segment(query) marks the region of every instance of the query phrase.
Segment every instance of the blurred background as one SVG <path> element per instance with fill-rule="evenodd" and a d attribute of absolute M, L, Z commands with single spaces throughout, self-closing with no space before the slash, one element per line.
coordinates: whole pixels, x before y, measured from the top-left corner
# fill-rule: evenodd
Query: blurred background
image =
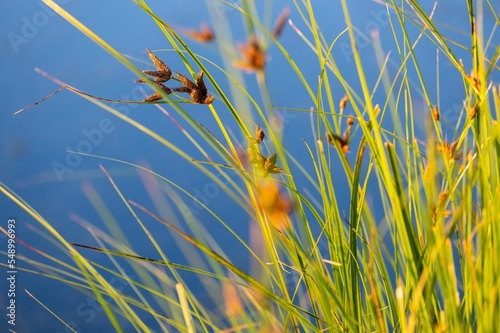
<path fill-rule="evenodd" d="M 248 234 L 250 220 L 236 205 L 191 165 L 157 142 L 104 110 L 69 91 L 63 91 L 42 103 L 15 116 L 14 112 L 41 99 L 60 87 L 34 71 L 38 68 L 89 94 L 110 99 L 140 100 L 144 98 L 133 74 L 110 55 L 39 1 L 1 1 L 0 6 L 1 107 L 0 120 L 0 180 L 27 201 L 70 242 L 95 245 L 94 238 L 76 222 L 80 217 L 103 229 L 103 224 L 88 198 L 95 190 L 105 202 L 135 250 L 145 256 L 158 257 L 99 167 L 100 163 L 108 170 L 127 197 L 141 203 L 152 202 L 136 170 L 118 163 L 67 153 L 77 150 L 145 165 L 191 192 L 205 197 L 208 206 L 233 225 L 240 234 Z M 150 69 L 150 61 L 144 49 L 158 50 L 157 55 L 175 71 L 187 72 L 176 53 L 164 51 L 172 48 L 152 19 L 131 1 L 61 0 L 60 5 L 141 68 Z M 62 283 L 35 273 L 19 272 L 17 283 L 17 324 L 15 330 L 19 332 L 66 332 L 70 331 L 24 292 L 25 288 L 79 332 L 106 332 L 112 329 L 102 309 L 89 297 Z M 314 106 L 278 48 L 270 46 L 266 74 L 273 104 L 284 121 L 285 140 L 287 147 L 296 158 L 303 156 L 306 169 L 311 166 L 301 139 L 313 142 L 309 115 L 303 112 L 283 111 L 282 108 L 308 109 Z M 229 22 L 234 41 L 247 41 L 241 15 L 238 11 L 217 1 L 181 0 L 175 1 L 150 1 L 154 12 L 175 28 L 198 29 L 203 21 L 213 26 L 221 19 Z M 384 52 L 391 53 L 390 74 L 394 74 L 400 62 L 384 4 L 375 1 L 364 0 L 351 3 L 351 14 L 357 29 L 358 47 L 368 72 L 368 81 L 374 83 L 379 73 L 369 35 L 375 29 L 379 31 Z M 424 38 L 416 48 L 430 93 L 436 103 L 439 88 L 441 114 L 452 123 L 457 120 L 462 107 L 463 87 L 460 77 L 445 58 L 437 59 L 436 46 Z M 16 236 L 31 247 L 17 245 L 18 258 L 37 258 L 34 248 L 61 256 L 61 252 L 48 240 L 38 223 L 2 194 L 0 198 L 0 222 L 5 229 L 8 218 L 17 219 Z M 195 158 L 204 159 L 172 121 L 153 105 L 117 104 L 109 104 L 158 133 Z M 438 3 L 435 21 L 449 37 L 468 46 L 469 25 L 464 1 Z M 317 58 L 294 30 L 287 25 L 280 39 L 313 87 L 319 74 Z M 223 246 L 235 263 L 244 266 L 248 259 L 241 246 L 211 217 L 196 205 L 187 203 L 189 207 Z M 339 2 L 314 2 L 318 22 L 329 44 L 346 27 Z M 257 4 L 264 25 L 270 29 L 284 6 L 291 9 L 290 19 L 307 37 L 311 36 L 290 0 Z M 338 65 L 349 82 L 356 87 L 357 75 L 347 34 L 341 37 L 333 52 Z M 168 230 L 158 224 L 148 225 L 175 261 L 182 263 L 183 258 Z M 202 105 L 184 105 L 185 109 L 197 120 L 217 135 L 216 124 L 207 107 Z M 218 64 L 223 63 L 217 43 L 202 44 L 186 39 L 193 51 Z M 220 115 L 244 146 L 247 141 L 239 132 L 229 113 L 221 110 Z M 254 74 L 241 75 L 258 102 L 262 103 Z M 1 316 L 0 329 L 5 332 L 5 282 L 3 278 L 0 293 Z M 423 130 L 428 111 L 422 99 L 415 93 L 415 103 L 421 103 L 422 123 L 417 125 Z M 466 70 L 472 68 L 466 50 L 456 47 L 457 57 L 463 58 Z M 224 88 L 229 89 L 227 79 L 216 69 L 211 72 Z M 187 125 L 167 104 L 162 104 L 181 125 Z M 339 101 L 345 93 L 336 82 L 334 95 Z M 484 16 L 484 23 L 490 28 L 495 24 L 493 16 Z M 433 2 L 426 0 L 421 2 L 426 11 L 432 10 Z M 6 251 L 6 237 L 1 234 L 0 250 Z M 89 252 L 84 253 L 98 262 L 102 256 Z M 21 261 L 18 266 L 33 269 L 28 263 Z M 298 178 L 299 183 L 307 189 L 307 182 Z M 215 107 L 223 108 L 222 102 L 215 100 Z M 441 85 L 435 84 L 438 71 Z M 380 100 L 386 101 L 381 91 Z M 450 141 L 454 132 L 450 129 Z"/>

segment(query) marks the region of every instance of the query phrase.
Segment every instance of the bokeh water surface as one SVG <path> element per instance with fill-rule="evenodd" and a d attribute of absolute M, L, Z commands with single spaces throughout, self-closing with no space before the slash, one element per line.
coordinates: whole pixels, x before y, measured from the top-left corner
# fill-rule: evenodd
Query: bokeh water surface
<path fill-rule="evenodd" d="M 41 213 L 70 242 L 95 245 L 93 237 L 74 222 L 77 215 L 102 228 L 102 223 L 84 193 L 93 188 L 102 196 L 135 249 L 145 256 L 157 257 L 154 250 L 131 217 L 98 166 L 102 164 L 111 172 L 122 191 L 137 202 L 148 202 L 148 194 L 137 172 L 120 164 L 69 154 L 67 150 L 91 149 L 91 153 L 146 165 L 194 193 L 206 194 L 207 204 L 242 235 L 248 234 L 249 221 L 247 216 L 190 164 L 166 149 L 162 145 L 93 104 L 68 91 L 63 91 L 52 98 L 14 117 L 12 113 L 58 89 L 55 84 L 33 70 L 37 67 L 87 93 L 113 99 L 138 99 L 143 97 L 133 81 L 134 75 L 102 49 L 39 1 L 1 1 L 0 6 L 1 105 L 0 122 L 0 179 Z M 23 291 L 28 290 L 80 332 L 109 332 L 111 327 L 101 308 L 93 303 L 92 299 L 57 281 L 21 271 L 17 281 L 17 332 L 67 332 L 66 328 Z M 61 0 L 59 4 L 122 53 L 142 61 L 149 62 L 144 49 L 162 50 L 171 48 L 155 23 L 131 1 Z M 175 1 L 151 2 L 155 12 L 175 28 L 195 28 L 212 17 L 229 21 L 235 40 L 246 40 L 240 12 L 215 1 L 183 0 Z M 399 63 L 385 7 L 375 1 L 359 0 L 350 3 L 357 32 L 359 49 L 367 68 L 369 82 L 374 83 L 378 74 L 373 48 L 368 39 L 373 28 L 379 31 L 385 52 L 392 52 L 392 61 Z M 275 107 L 308 109 L 313 106 L 289 65 L 276 47 L 272 47 L 266 75 Z M 123 112 L 167 138 L 189 154 L 202 158 L 171 121 L 154 106 L 129 105 L 116 105 Z M 17 219 L 17 238 L 48 253 L 61 253 L 34 231 L 40 228 L 35 221 L 6 197 L 0 196 L 0 222 L 4 228 L 8 217 Z M 440 57 L 439 67 L 441 112 L 451 120 L 458 117 L 463 98 L 460 77 L 445 59 Z M 285 141 L 296 158 L 303 159 L 305 168 L 311 168 L 302 139 L 313 142 L 309 114 L 300 112 L 280 111 L 285 120 Z M 467 11 L 464 3 L 443 1 L 437 5 L 435 20 L 453 38 L 469 46 Z M 316 82 L 319 73 L 316 57 L 293 30 L 287 26 L 280 40 L 300 67 L 308 82 Z M 318 21 L 329 43 L 346 27 L 339 1 L 315 1 L 314 6 Z M 235 262 L 245 267 L 248 259 L 241 247 L 213 218 L 193 204 L 191 208 Z M 347 35 L 343 35 L 333 53 L 347 80 L 356 85 L 357 77 Z M 416 49 L 425 79 L 432 83 L 436 77 L 436 46 L 424 39 Z M 184 261 L 170 233 L 160 225 L 147 225 L 173 259 Z M 306 30 L 291 1 L 273 1 L 272 6 L 258 3 L 259 9 L 273 8 L 273 14 L 261 17 L 274 19 L 285 5 L 291 8 L 291 20 L 301 29 Z M 216 123 L 204 105 L 186 105 L 186 109 L 207 128 L 216 129 Z M 194 51 L 219 64 L 222 60 L 216 44 L 202 45 L 189 41 Z M 175 53 L 160 52 L 159 56 L 175 71 L 186 71 Z M 260 100 L 254 75 L 244 75 L 248 88 Z M 38 258 L 32 250 L 18 246 L 18 257 Z M 6 331 L 5 303 L 1 303 L 0 329 Z M 466 68 L 471 68 L 466 52 L 457 47 L 456 52 L 463 57 Z M 334 94 L 339 100 L 344 94 L 339 84 L 333 83 Z M 220 112 L 224 122 L 234 124 L 229 113 Z M 437 100 L 437 87 L 429 83 L 430 95 Z M 214 70 L 213 75 L 227 88 L 223 75 Z M 434 2 L 422 1 L 425 10 L 430 10 Z M 2 252 L 6 250 L 6 238 L 0 235 Z M 3 277 L 0 302 L 6 299 Z M 483 19 L 491 27 L 494 23 L 493 18 L 487 16 Z M 421 99 L 422 123 L 427 111 Z M 100 255 L 88 253 L 89 257 L 99 262 Z M 308 185 L 304 179 L 296 179 L 305 189 Z M 20 261 L 19 266 L 32 269 L 28 263 Z M 167 106 L 177 121 L 184 122 Z M 239 132 L 235 136 L 244 142 Z M 346 199 L 343 209 L 349 209 Z M 388 70 L 394 75 L 395 66 Z M 346 185 L 338 180 L 339 188 Z"/>

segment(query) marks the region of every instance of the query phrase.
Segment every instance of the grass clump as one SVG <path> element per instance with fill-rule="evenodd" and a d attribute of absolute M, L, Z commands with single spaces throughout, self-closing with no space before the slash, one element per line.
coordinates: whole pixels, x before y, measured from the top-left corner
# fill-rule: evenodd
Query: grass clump
<path fill-rule="evenodd" d="M 94 205 L 110 229 L 110 235 L 82 219 L 74 218 L 95 238 L 96 245 L 70 243 L 48 221 L 4 185 L 0 189 L 39 222 L 60 247 L 71 254 L 72 266 L 52 257 L 55 266 L 45 267 L 49 275 L 96 297 L 116 331 L 122 331 L 123 320 L 137 331 L 227 332 L 431 332 L 494 332 L 500 313 L 499 291 L 500 281 L 500 207 L 500 142 L 499 135 L 500 87 L 493 83 L 500 47 L 494 43 L 495 27 L 486 40 L 482 19 L 487 11 L 499 23 L 496 4 L 489 0 L 459 4 L 469 11 L 468 45 L 449 38 L 433 19 L 434 9 L 426 10 L 416 1 L 382 2 L 393 36 L 393 56 L 382 50 L 379 32 L 372 30 L 370 43 L 378 66 L 374 83 L 370 81 L 374 68 L 368 70 L 358 50 L 356 30 L 347 0 L 340 1 L 347 28 L 332 39 L 323 33 L 312 1 L 294 1 L 292 10 L 284 9 L 272 26 L 259 21 L 255 2 L 242 0 L 240 6 L 224 1 L 219 3 L 241 14 L 249 42 L 220 52 L 225 67 L 194 53 L 184 38 L 143 1 L 135 0 L 139 8 L 154 21 L 190 74 L 173 75 L 161 59 L 162 51 L 147 51 L 157 70 L 142 72 L 129 60 L 51 0 L 43 1 L 132 71 L 138 78 L 156 91 L 140 107 L 170 108 L 190 126 L 182 132 L 207 160 L 199 160 L 182 151 L 174 142 L 103 103 L 107 101 L 84 93 L 68 85 L 64 86 L 163 144 L 165 148 L 187 160 L 221 189 L 244 216 L 230 221 L 187 190 L 148 167 L 108 157 L 95 156 L 122 203 L 157 252 L 154 258 L 142 256 L 133 240 L 128 240 L 101 203 Z M 298 80 L 311 110 L 289 109 L 310 116 L 312 138 L 301 141 L 305 154 L 294 154 L 298 139 L 288 132 L 273 100 L 268 76 L 270 52 L 275 52 L 288 62 L 290 70 L 282 76 Z M 430 41 L 463 80 L 463 106 L 456 120 L 442 113 L 431 82 L 424 77 L 417 45 Z M 107 168 L 116 163 L 138 170 L 146 186 L 158 190 L 149 203 L 129 200 Z M 248 266 L 237 265 L 230 249 L 215 240 L 188 208 L 185 197 L 195 201 L 239 243 Z M 319 65 L 316 81 L 310 82 L 300 64 L 294 60 L 292 47 L 279 43 L 284 31 L 297 34 Z M 148 227 L 153 220 L 162 224 L 175 235 L 189 265 L 169 257 Z M 350 82 L 334 56 L 339 40 L 348 40 L 352 50 L 356 78 Z M 187 36 L 202 42 L 236 45 L 232 40 L 220 40 L 217 31 L 227 31 L 227 22 L 214 22 L 214 31 L 202 24 L 202 32 L 187 31 Z M 190 102 L 210 112 L 218 128 L 209 130 L 185 109 Z M 238 71 L 242 70 L 255 77 L 259 91 L 248 91 Z M 108 257 L 109 265 L 101 265 L 86 258 L 89 249 Z M 238 234 L 233 224 L 249 219 L 250 236 Z M 179 207 L 177 215 L 162 214 L 160 207 L 164 201 Z M 110 276 L 125 281 L 129 292 L 122 292 L 108 282 Z M 200 278 L 196 287 L 185 281 L 186 271 Z M 182 87 L 170 88 L 164 83 L 179 79 Z M 470 59 L 456 58 L 457 49 L 466 51 Z M 135 278 L 125 274 L 124 265 L 133 269 Z M 226 89 L 220 77 L 226 77 L 231 88 Z M 301 20 L 302 29 L 287 17 Z M 210 301 L 199 297 L 201 289 Z M 190 100 L 176 93 L 189 93 Z"/>

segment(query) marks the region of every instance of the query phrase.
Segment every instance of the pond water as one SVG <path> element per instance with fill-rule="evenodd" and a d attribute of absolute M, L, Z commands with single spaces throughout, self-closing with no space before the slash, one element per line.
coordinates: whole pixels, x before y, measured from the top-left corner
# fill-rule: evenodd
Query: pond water
<path fill-rule="evenodd" d="M 158 257 L 152 246 L 140 246 L 148 241 L 98 167 L 100 163 L 112 174 L 121 190 L 131 199 L 140 202 L 150 202 L 149 195 L 136 171 L 117 163 L 71 154 L 68 150 L 85 150 L 98 155 L 112 157 L 148 166 L 195 194 L 225 220 L 240 223 L 234 230 L 243 235 L 248 234 L 249 220 L 239 208 L 229 209 L 231 200 L 191 165 L 152 139 L 91 103 L 68 91 L 62 91 L 50 99 L 14 117 L 12 113 L 55 91 L 59 87 L 34 70 L 38 68 L 87 93 L 111 99 L 141 99 L 142 93 L 134 82 L 135 76 L 106 52 L 40 2 L 2 1 L 0 5 L 0 34 L 3 39 L 0 50 L 2 61 L 0 132 L 0 180 L 20 195 L 71 242 L 96 245 L 92 236 L 74 221 L 81 217 L 100 227 L 104 226 L 85 194 L 95 190 L 103 198 L 135 250 L 144 256 Z M 25 293 L 26 289 L 80 332 L 106 332 L 112 329 L 102 309 L 94 304 L 91 298 L 57 281 L 21 271 L 17 280 L 16 301 L 18 305 L 16 332 L 67 332 L 66 328 Z M 131 1 L 64 0 L 57 2 L 122 53 L 149 63 L 145 50 L 171 48 L 154 22 Z M 372 46 L 368 39 L 372 29 L 378 29 L 384 50 L 396 57 L 395 46 L 385 8 L 377 2 L 364 0 L 351 3 L 351 13 L 356 26 L 360 53 L 368 68 L 372 65 L 374 70 L 367 73 L 369 82 L 375 82 L 378 72 Z M 235 40 L 246 40 L 240 13 L 217 2 L 185 1 L 155 3 L 153 10 L 174 27 L 198 28 L 201 22 L 211 21 L 206 7 L 230 23 Z M 313 105 L 277 48 L 273 46 L 267 66 L 268 81 L 274 106 L 307 109 Z M 181 133 L 175 123 L 153 106 L 128 105 L 116 105 L 123 112 L 167 138 L 188 154 L 203 158 Z M 0 198 L 0 223 L 5 228 L 9 217 L 17 220 L 17 238 L 48 253 L 62 253 L 55 246 L 38 234 L 42 229 L 37 222 L 2 194 Z M 458 76 L 445 59 L 440 58 L 441 108 L 449 118 L 457 117 L 462 103 L 462 87 Z M 300 66 L 307 80 L 314 83 L 318 75 L 317 59 L 294 31 L 288 25 L 280 40 Z M 308 113 L 280 112 L 285 120 L 285 137 L 294 156 L 307 156 L 301 138 L 312 141 Z M 467 45 L 468 22 L 464 5 L 458 2 L 438 4 L 435 20 L 444 27 L 451 26 L 450 35 Z M 208 214 L 192 202 L 190 208 L 232 256 L 236 264 L 246 265 L 247 257 L 237 256 L 242 247 Z M 346 26 L 338 2 L 319 1 L 315 3 L 317 18 L 330 42 Z M 345 35 L 334 50 L 334 56 L 350 82 L 356 82 L 356 73 L 348 40 Z M 415 51 L 421 55 L 423 72 L 429 81 L 436 76 L 436 48 L 430 41 L 423 41 Z M 160 224 L 147 226 L 155 233 L 175 261 L 185 262 L 172 237 Z M 200 105 L 187 105 L 187 109 L 195 119 L 211 130 L 217 126 L 207 107 Z M 217 47 L 189 42 L 195 52 L 205 56 L 217 63 L 222 62 Z M 305 29 L 291 1 L 273 1 L 273 18 L 287 5 L 292 9 L 290 17 L 300 29 Z M 162 52 L 157 55 L 168 62 L 172 70 L 185 71 L 182 63 L 174 53 Z M 17 255 L 44 261 L 31 249 L 19 245 Z M 258 92 L 254 75 L 244 75 L 250 91 Z M 5 287 L 2 280 L 0 313 L 4 314 L 6 305 Z M 85 252 L 89 257 L 98 262 L 103 260 L 101 255 Z M 339 84 L 334 84 L 337 99 L 344 95 Z M 0 250 L 6 251 L 7 237 L 1 236 Z M 222 120 L 234 125 L 229 113 L 222 115 Z M 185 127 L 185 122 L 167 107 L 170 113 Z M 431 9 L 433 1 L 422 1 L 424 8 Z M 7 326 L 3 314 L 0 327 L 3 332 Z M 20 261 L 18 266 L 33 269 L 28 263 Z M 222 73 L 215 72 L 214 77 L 223 81 Z M 467 52 L 456 50 L 467 60 Z M 493 22 L 493 17 L 484 17 L 485 22 Z M 465 59 L 466 69 L 471 67 Z"/>

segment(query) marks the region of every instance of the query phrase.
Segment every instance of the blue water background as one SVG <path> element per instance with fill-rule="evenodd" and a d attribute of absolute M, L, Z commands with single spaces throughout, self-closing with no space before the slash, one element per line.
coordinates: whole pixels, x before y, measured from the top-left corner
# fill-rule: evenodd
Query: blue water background
<path fill-rule="evenodd" d="M 82 187 L 90 182 L 104 199 L 136 250 L 145 256 L 159 257 L 149 243 L 98 167 L 101 162 L 111 173 L 121 190 L 131 199 L 146 205 L 151 202 L 136 172 L 131 168 L 85 156 L 60 179 L 53 169 L 54 164 L 67 164 L 68 150 L 76 150 L 87 139 L 84 133 L 93 133 L 105 122 L 108 133 L 104 133 L 98 144 L 92 145 L 92 153 L 138 163 L 148 162 L 152 169 L 191 191 L 204 193 L 209 180 L 191 165 L 154 140 L 93 104 L 68 91 L 63 92 L 14 118 L 13 113 L 54 91 L 58 86 L 35 72 L 37 67 L 83 91 L 98 96 L 116 99 L 132 99 L 138 95 L 133 74 L 106 52 L 63 19 L 53 13 L 40 2 L 4 1 L 0 3 L 1 69 L 0 89 L 2 104 L 0 116 L 0 179 L 30 204 L 70 242 L 95 245 L 93 238 L 69 217 L 74 213 L 102 228 L 100 219 L 82 192 Z M 24 272 L 18 274 L 16 301 L 18 305 L 16 332 L 66 332 L 65 327 L 25 293 L 25 288 L 81 332 L 102 332 L 110 330 L 110 325 L 100 307 L 92 308 L 90 298 L 59 282 Z M 155 23 L 132 2 L 112 0 L 107 2 L 67 0 L 58 3 L 122 53 L 149 62 L 144 49 L 164 49 L 170 47 Z M 313 105 L 283 56 L 275 46 L 269 50 L 271 58 L 267 66 L 268 81 L 274 106 L 308 109 Z M 196 158 L 202 158 L 173 123 L 153 106 L 125 105 L 120 110 L 163 136 Z M 368 35 L 371 28 L 379 28 L 384 51 L 391 51 L 394 61 L 398 62 L 395 46 L 389 25 L 383 14 L 384 7 L 372 1 L 356 1 L 351 4 L 352 18 L 362 34 Z M 202 21 L 208 21 L 205 2 L 192 0 L 155 3 L 153 7 L 157 14 L 175 27 L 197 28 Z M 17 236 L 22 240 L 49 253 L 62 253 L 39 236 L 30 225 L 41 229 L 35 220 L 2 195 L 0 199 L 0 216 L 2 227 L 10 216 L 17 220 Z M 301 138 L 314 145 L 308 114 L 289 112 L 285 114 L 285 139 L 288 149 L 313 171 Z M 441 90 L 441 108 L 449 118 L 457 117 L 462 102 L 463 88 L 458 74 L 442 56 L 440 60 Z M 305 77 L 314 87 L 319 73 L 316 57 L 289 26 L 279 41 L 287 48 L 302 70 Z M 468 23 L 464 4 L 439 4 L 435 21 L 456 28 L 450 35 L 467 45 Z M 326 38 L 330 42 L 345 26 L 339 2 L 317 1 L 315 11 Z M 227 196 L 219 194 L 207 204 L 242 235 L 248 234 L 248 217 L 232 203 Z M 245 266 L 248 258 L 234 239 L 207 213 L 200 212 L 197 216 L 224 247 L 236 264 Z M 356 71 L 345 34 L 333 54 L 346 79 L 356 85 Z M 424 76 L 429 83 L 436 78 L 436 47 L 425 39 L 417 48 Z M 149 222 L 148 226 L 174 261 L 185 263 L 169 232 L 159 224 Z M 229 21 L 236 39 L 245 40 L 241 16 L 236 10 L 217 4 L 212 4 Z M 360 53 L 368 69 L 368 81 L 374 84 L 378 71 L 371 44 L 360 45 Z M 210 129 L 215 129 L 216 125 L 206 106 L 188 105 L 186 109 L 200 122 Z M 194 50 L 220 64 L 219 50 L 213 45 L 204 46 L 189 41 Z M 175 54 L 159 53 L 173 70 L 187 72 Z M 4 310 L 6 297 L 2 281 L 0 295 L 1 314 L 0 328 L 5 329 Z M 39 258 L 33 251 L 21 246 L 17 248 L 19 257 Z M 274 1 L 274 18 L 285 5 L 293 6 L 288 1 Z M 249 88 L 257 94 L 254 75 L 245 75 Z M 344 94 L 339 83 L 333 83 L 334 95 L 339 100 Z M 302 29 L 306 29 L 293 9 L 290 18 Z M 416 103 L 421 103 L 422 119 L 428 111 L 422 98 L 415 96 Z M 229 113 L 222 112 L 221 118 L 236 129 Z M 463 57 L 466 68 L 471 68 L 466 52 L 457 50 Z M 84 253 L 94 260 L 101 261 L 103 256 L 89 252 Z M 348 194 L 341 202 L 341 209 L 348 211 Z M 298 178 L 299 187 L 311 188 L 304 179 Z M 223 83 L 224 77 L 214 70 L 213 75 Z M 1 237 L 1 251 L 6 249 L 6 238 Z M 177 120 L 186 125 L 172 109 L 167 107 Z M 433 2 L 423 1 L 424 7 L 429 10 Z M 345 182 L 337 180 L 337 188 L 345 187 Z M 493 18 L 488 16 L 483 19 L 493 25 Z M 368 197 L 373 205 L 377 205 L 377 199 Z M 435 99 L 438 93 L 434 90 L 429 95 Z M 23 267 L 31 268 L 27 263 L 19 263 Z"/>

